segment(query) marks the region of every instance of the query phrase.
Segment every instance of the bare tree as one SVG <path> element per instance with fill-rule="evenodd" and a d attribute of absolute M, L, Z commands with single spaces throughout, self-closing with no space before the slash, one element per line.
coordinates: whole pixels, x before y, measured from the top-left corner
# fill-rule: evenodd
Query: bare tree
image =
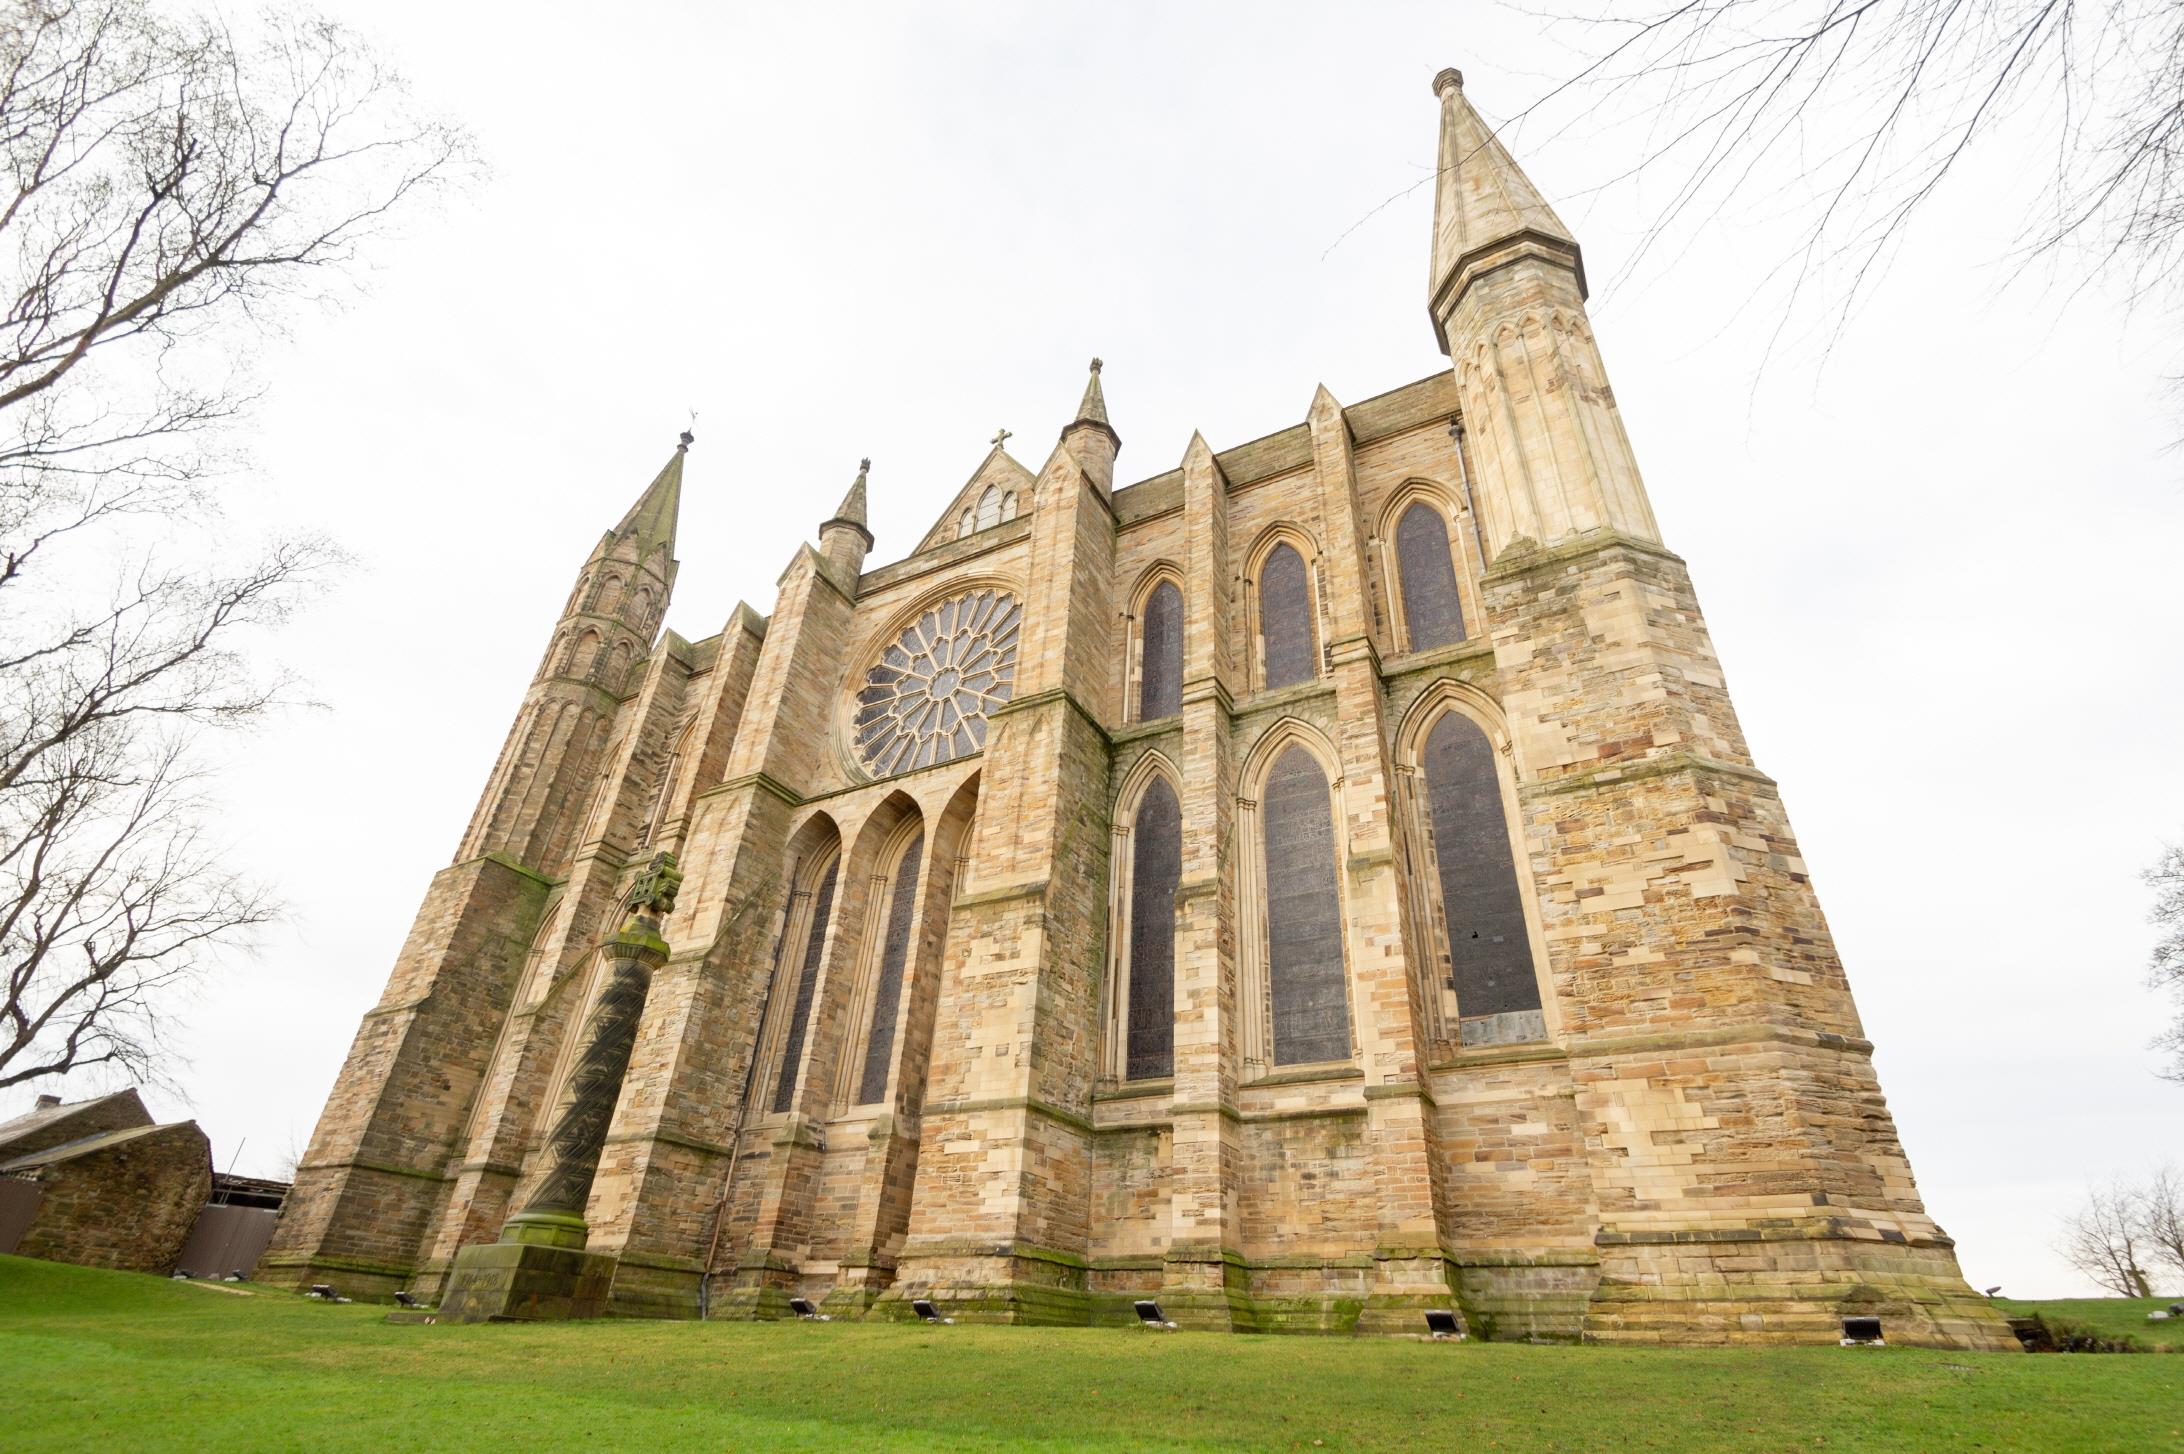
<path fill-rule="evenodd" d="M 2140 1198 L 2142 1225 L 2153 1257 L 2184 1280 L 2184 1177 L 2174 1166 L 2164 1165 L 2153 1176 Z"/>
<path fill-rule="evenodd" d="M 158 1028 L 172 991 L 269 916 L 267 894 L 224 867 L 209 821 L 196 742 L 206 728 L 252 724 L 281 701 L 285 680 L 252 665 L 252 632 L 279 620 L 334 556 L 323 541 L 279 539 L 240 553 L 217 518 L 216 483 L 251 388 L 232 360 L 247 340 L 279 328 L 295 300 L 336 297 L 353 276 L 361 246 L 424 195 L 470 170 L 469 142 L 455 127 L 414 113 L 399 82 L 342 28 L 317 19 L 274 20 L 241 39 L 221 21 L 127 0 L 0 0 L 0 228 L 0 990 L 0 1088 L 99 1064 L 158 1079 Z"/>
<path fill-rule="evenodd" d="M 2173 305 L 2184 296 L 2184 8 L 2169 0 L 1846 0 L 1613 0 L 1581 16 L 1551 16 L 1583 57 L 1503 127 L 1643 137 L 1639 152 L 1596 186 L 1644 185 L 1649 228 L 1618 278 L 1655 256 L 1675 257 L 1691 230 L 1735 211 L 1796 219 L 1798 242 L 1756 289 L 1780 309 L 1776 338 L 1805 304 L 1819 310 L 1828 343 L 1875 284 L 1915 218 L 1976 150 L 2007 132 L 2017 147 L 2021 213 L 2018 262 L 2076 242 L 2096 265 L 2122 268 L 2138 296 Z"/>
<path fill-rule="evenodd" d="M 2160 932 L 2150 960 L 2148 983 L 2153 988 L 2169 992 L 2172 1002 L 2172 1022 L 2152 1043 L 2169 1057 L 2161 1075 L 2167 1079 L 2184 1084 L 2184 845 L 2170 845 L 2142 877 L 2155 893 L 2155 904 L 2149 916 Z"/>
<path fill-rule="evenodd" d="M 2140 1193 L 2119 1183 L 2091 1192 L 2083 1208 L 2063 1221 L 2063 1238 L 2056 1249 L 2069 1264 L 2104 1289 L 2124 1297 L 2152 1296 L 2141 1258 L 2143 1205 Z"/>

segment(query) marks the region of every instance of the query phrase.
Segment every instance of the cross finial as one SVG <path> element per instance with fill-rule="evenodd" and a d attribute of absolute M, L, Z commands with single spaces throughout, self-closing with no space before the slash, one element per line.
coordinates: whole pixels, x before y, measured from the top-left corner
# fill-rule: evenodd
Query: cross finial
<path fill-rule="evenodd" d="M 1012 432 L 1001 427 L 990 441 L 997 450 L 1003 446 L 1007 438 L 1012 437 Z"/>
<path fill-rule="evenodd" d="M 1103 366 L 1102 359 L 1095 357 L 1090 360 L 1090 371 L 1095 374 L 1100 373 Z"/>
<path fill-rule="evenodd" d="M 672 912 L 683 877 L 674 855 L 663 851 L 655 854 L 646 867 L 630 886 L 625 901 L 630 913 L 662 915 Z"/>

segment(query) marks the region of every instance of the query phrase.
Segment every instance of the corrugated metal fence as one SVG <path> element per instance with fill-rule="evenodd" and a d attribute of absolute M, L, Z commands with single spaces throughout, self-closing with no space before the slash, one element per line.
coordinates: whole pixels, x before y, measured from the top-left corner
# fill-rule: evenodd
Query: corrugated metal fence
<path fill-rule="evenodd" d="M 43 1189 L 35 1182 L 12 1176 L 0 1177 L 0 1254 L 13 1254 L 33 1221 L 43 1196 Z"/>
<path fill-rule="evenodd" d="M 215 1278 L 238 1272 L 247 1278 L 272 1237 L 278 1213 L 264 1208 L 224 1205 L 207 1205 L 199 1217 L 177 1261 L 176 1271 L 195 1277 Z"/>

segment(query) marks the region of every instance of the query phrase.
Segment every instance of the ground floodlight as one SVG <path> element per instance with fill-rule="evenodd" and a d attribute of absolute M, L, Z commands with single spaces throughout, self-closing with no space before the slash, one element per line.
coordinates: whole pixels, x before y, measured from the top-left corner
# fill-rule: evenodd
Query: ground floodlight
<path fill-rule="evenodd" d="M 1868 1316 L 1864 1317 L 1845 1317 L 1842 1321 L 1843 1336 L 1841 1342 L 1843 1346 L 1884 1346 L 1880 1318 Z"/>
<path fill-rule="evenodd" d="M 333 1300 L 338 1296 L 335 1290 L 331 1285 L 323 1284 L 315 1284 L 308 1287 L 307 1296 L 324 1300 Z"/>
<path fill-rule="evenodd" d="M 1142 1325 L 1148 1328 L 1172 1330 L 1177 1326 L 1172 1322 L 1166 1319 L 1157 1301 L 1149 1299 L 1133 1301 L 1133 1308 Z"/>
<path fill-rule="evenodd" d="M 814 1304 L 808 1299 L 803 1297 L 793 1297 L 789 1303 L 790 1309 L 799 1319 L 812 1320 L 818 1318 L 818 1311 Z"/>
<path fill-rule="evenodd" d="M 1462 1337 L 1462 1330 L 1456 1314 L 1452 1310 L 1430 1309 L 1423 1312 L 1430 1335 L 1436 1339 Z"/>
<path fill-rule="evenodd" d="M 410 1291 L 397 1291 L 394 1295 L 395 1300 L 400 1307 L 407 1309 L 422 1309 L 427 1305 Z"/>
<path fill-rule="evenodd" d="M 928 1323 L 939 1323 L 941 1318 L 934 1304 L 929 1299 L 913 1299 L 912 1309 L 919 1319 Z"/>

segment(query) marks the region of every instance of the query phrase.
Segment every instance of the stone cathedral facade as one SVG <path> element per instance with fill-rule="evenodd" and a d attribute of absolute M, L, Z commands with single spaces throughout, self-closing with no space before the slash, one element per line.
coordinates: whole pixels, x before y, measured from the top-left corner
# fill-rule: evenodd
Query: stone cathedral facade
<path fill-rule="evenodd" d="M 1662 541 L 1590 327 L 1578 244 L 1443 71 L 1429 316 L 1450 366 L 1349 406 L 1320 389 L 1290 428 L 1221 450 L 1194 436 L 1178 466 L 1123 487 L 1098 371 L 1043 461 L 995 445 L 907 556 L 869 567 L 865 475 L 786 565 L 770 615 L 743 606 L 703 641 L 666 631 L 684 448 L 586 559 L 454 861 L 435 877 L 381 1000 L 362 1020 L 263 1268 L 367 1296 L 413 1288 L 458 1316 L 780 1316 L 796 1296 L 853 1316 L 903 1315 L 921 1297 L 958 1316 L 1063 1323 L 1127 1319 L 1136 1296 L 1197 1328 L 1417 1333 L 1424 1308 L 1458 1308 L 1475 1335 L 1653 1341 L 1833 1341 L 1846 1314 L 1879 1314 L 1892 1342 L 2014 1347 L 1921 1204 L 1848 985 L 1774 783 L 1752 762 L 1684 564 Z"/>

